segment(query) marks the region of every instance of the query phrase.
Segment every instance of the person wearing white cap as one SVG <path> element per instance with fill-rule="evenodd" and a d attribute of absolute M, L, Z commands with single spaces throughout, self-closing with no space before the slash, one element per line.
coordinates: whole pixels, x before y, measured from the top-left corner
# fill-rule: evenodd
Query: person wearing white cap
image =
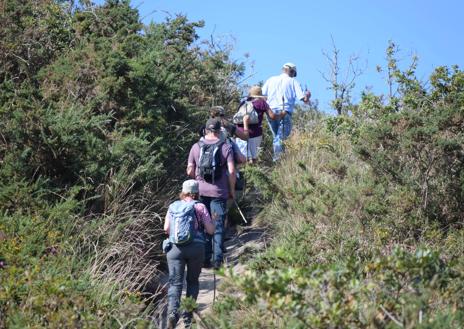
<path fill-rule="evenodd" d="M 275 161 L 279 159 L 283 149 L 282 142 L 290 135 L 292 127 L 292 116 L 294 109 L 295 103 L 300 100 L 308 105 L 311 94 L 309 91 L 304 92 L 300 84 L 296 79 L 297 73 L 297 69 L 295 64 L 289 62 L 282 65 L 282 74 L 271 77 L 265 82 L 262 88 L 263 95 L 267 97 L 267 101 L 270 107 L 273 112 L 280 115 L 279 119 L 273 120 L 268 119 L 269 126 L 273 134 L 273 160 Z"/>

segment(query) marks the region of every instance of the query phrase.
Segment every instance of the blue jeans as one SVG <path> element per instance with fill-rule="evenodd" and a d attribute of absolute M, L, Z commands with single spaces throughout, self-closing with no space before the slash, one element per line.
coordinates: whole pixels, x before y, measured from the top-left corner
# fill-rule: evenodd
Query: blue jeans
<path fill-rule="evenodd" d="M 283 150 L 283 140 L 287 139 L 291 133 L 292 127 L 292 117 L 291 113 L 287 113 L 287 114 L 283 119 L 279 120 L 270 120 L 268 117 L 267 119 L 269 126 L 273 135 L 273 160 L 275 161 L 279 159 Z"/>
<path fill-rule="evenodd" d="M 202 196 L 200 196 L 200 200 L 207 208 L 212 218 L 215 223 L 215 231 L 214 235 L 205 234 L 206 241 L 205 252 L 205 262 L 211 261 L 217 263 L 222 264 L 223 260 L 223 254 L 222 250 L 224 238 L 224 224 L 226 216 L 226 208 L 227 200 L 225 199 Z"/>
<path fill-rule="evenodd" d="M 178 246 L 173 244 L 171 248 L 166 255 L 168 264 L 169 272 L 168 306 L 168 314 L 174 314 L 178 320 L 179 316 L 178 312 L 182 291 L 185 269 L 185 265 L 187 265 L 187 270 L 186 281 L 187 285 L 186 290 L 186 296 L 196 300 L 199 293 L 199 275 L 200 275 L 204 259 L 205 253 L 204 243 L 194 241 L 184 246 Z M 190 317 L 187 313 L 186 317 Z"/>

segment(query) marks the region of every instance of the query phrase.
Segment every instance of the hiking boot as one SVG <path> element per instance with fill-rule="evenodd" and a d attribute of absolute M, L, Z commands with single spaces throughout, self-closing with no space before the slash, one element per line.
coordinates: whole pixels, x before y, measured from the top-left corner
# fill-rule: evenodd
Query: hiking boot
<path fill-rule="evenodd" d="M 167 328 L 170 329 L 175 329 L 178 320 L 175 314 L 169 314 L 167 318 Z"/>

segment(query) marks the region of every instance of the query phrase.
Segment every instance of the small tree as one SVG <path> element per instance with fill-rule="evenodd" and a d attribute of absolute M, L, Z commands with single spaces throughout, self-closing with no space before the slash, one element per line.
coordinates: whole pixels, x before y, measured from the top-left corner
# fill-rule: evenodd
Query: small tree
<path fill-rule="evenodd" d="M 329 76 L 322 72 L 321 73 L 324 80 L 329 83 L 328 89 L 333 91 L 333 98 L 331 106 L 335 109 L 338 115 L 347 114 L 352 106 L 351 99 L 351 93 L 355 86 L 355 80 L 363 73 L 364 69 L 359 66 L 359 57 L 356 55 L 351 55 L 348 60 L 348 66 L 345 72 L 342 72 L 339 61 L 340 51 L 336 46 L 333 37 L 331 37 L 332 43 L 332 48 L 331 53 L 324 50 L 322 52 L 329 63 L 329 69 L 330 71 Z"/>

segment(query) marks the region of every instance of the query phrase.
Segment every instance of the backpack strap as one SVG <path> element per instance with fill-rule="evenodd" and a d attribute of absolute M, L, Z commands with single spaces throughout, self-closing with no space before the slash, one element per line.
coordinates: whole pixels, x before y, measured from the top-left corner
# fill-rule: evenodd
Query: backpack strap
<path fill-rule="evenodd" d="M 254 106 L 252 102 L 253 101 L 248 101 L 247 99 L 246 103 L 247 107 L 246 108 L 246 114 L 252 114 L 250 113 L 254 110 Z M 248 110 L 250 104 L 251 106 L 251 110 L 249 113 Z"/>
<path fill-rule="evenodd" d="M 197 143 L 199 146 L 199 154 L 198 161 L 200 161 L 202 157 L 203 153 L 202 147 L 205 145 L 204 141 L 204 137 L 201 137 L 199 141 Z"/>
<path fill-rule="evenodd" d="M 217 147 L 218 151 L 218 152 L 222 152 L 222 148 L 225 143 L 225 141 L 220 139 L 219 141 L 215 143 Z M 225 161 L 224 163 L 220 163 L 219 166 L 221 167 L 225 165 L 226 163 Z M 220 153 L 219 155 L 219 159 L 223 158 L 222 157 Z"/>
<path fill-rule="evenodd" d="M 198 200 L 193 200 L 188 203 L 190 203 L 192 207 L 195 220 L 197 223 L 197 231 L 199 231 L 201 224 L 200 226 L 200 222 L 196 212 L 195 205 L 201 202 Z"/>
<path fill-rule="evenodd" d="M 192 205 L 195 218 L 196 221 L 198 225 L 198 229 L 200 227 L 200 223 L 196 212 L 195 205 L 201 202 L 197 200 L 194 200 L 192 201 L 193 205 Z"/>
<path fill-rule="evenodd" d="M 204 139 L 204 137 L 201 137 L 197 143 L 198 144 L 200 148 L 205 144 Z"/>

